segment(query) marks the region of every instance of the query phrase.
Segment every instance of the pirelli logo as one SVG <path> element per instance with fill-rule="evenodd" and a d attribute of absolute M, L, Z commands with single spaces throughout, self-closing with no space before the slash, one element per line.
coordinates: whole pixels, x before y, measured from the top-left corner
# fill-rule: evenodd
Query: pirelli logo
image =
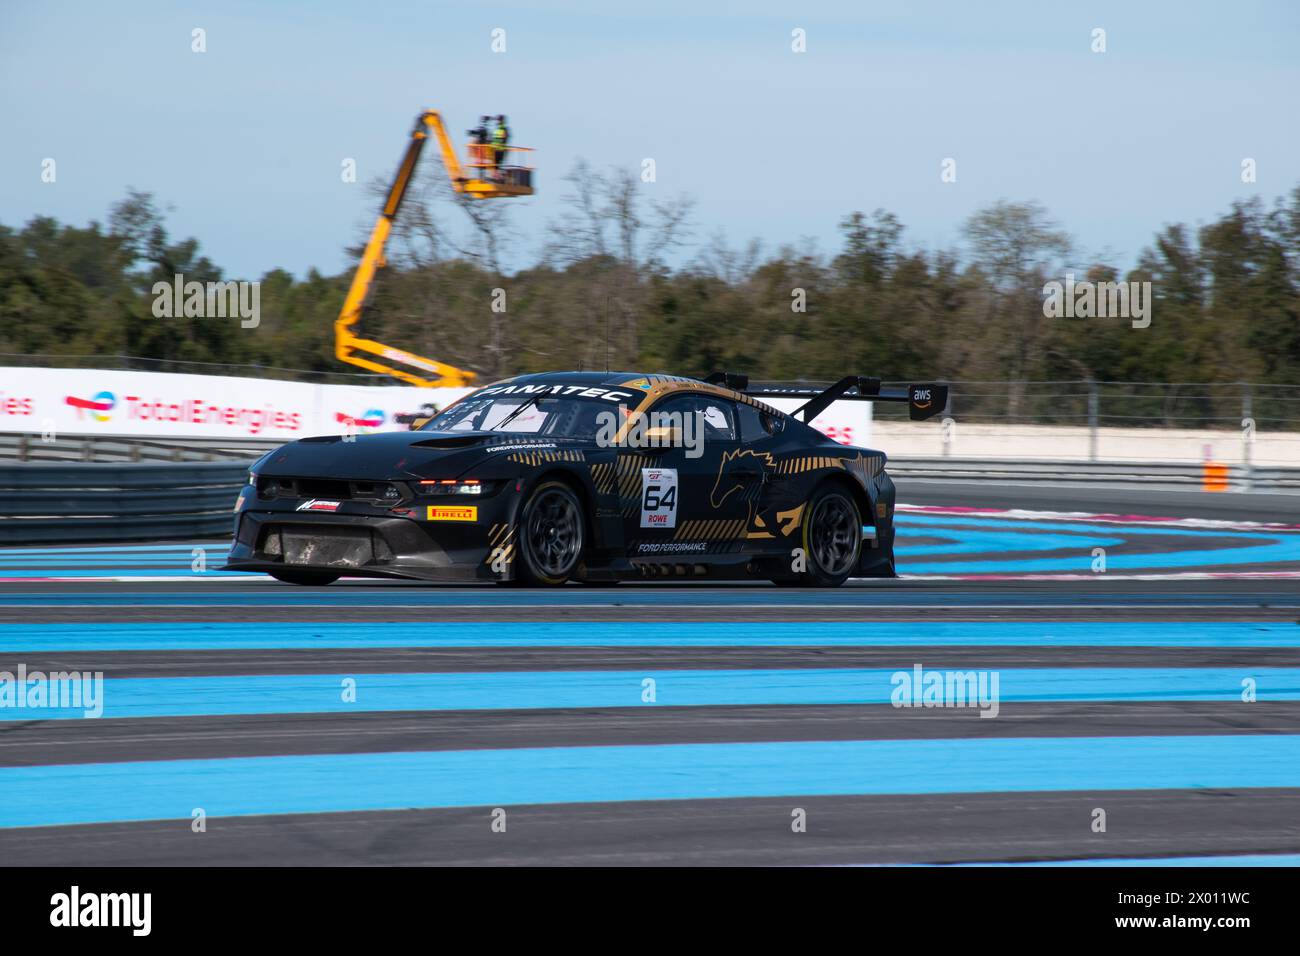
<path fill-rule="evenodd" d="M 477 506 L 427 506 L 427 521 L 444 521 L 473 522 L 477 521 Z"/>

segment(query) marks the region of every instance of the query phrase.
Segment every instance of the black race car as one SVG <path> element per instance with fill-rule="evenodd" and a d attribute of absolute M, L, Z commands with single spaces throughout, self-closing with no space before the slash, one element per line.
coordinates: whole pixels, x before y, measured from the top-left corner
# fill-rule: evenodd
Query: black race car
<path fill-rule="evenodd" d="M 649 578 L 734 579 L 760 577 L 784 584 L 837 586 L 850 577 L 894 577 L 894 489 L 880 451 L 839 444 L 805 424 L 836 400 L 908 402 L 913 420 L 932 417 L 946 406 L 947 388 L 932 384 L 885 390 L 878 379 L 848 376 L 825 390 L 772 387 L 751 389 L 745 376 L 717 372 L 706 380 L 631 373 L 570 372 L 519 376 L 476 390 L 409 432 L 305 438 L 279 447 L 254 463 L 236 505 L 236 529 L 226 570 L 262 572 L 294 584 L 322 585 L 346 575 L 442 581 L 483 580 L 547 585 Z M 764 397 L 805 399 L 791 415 L 761 401 Z"/>

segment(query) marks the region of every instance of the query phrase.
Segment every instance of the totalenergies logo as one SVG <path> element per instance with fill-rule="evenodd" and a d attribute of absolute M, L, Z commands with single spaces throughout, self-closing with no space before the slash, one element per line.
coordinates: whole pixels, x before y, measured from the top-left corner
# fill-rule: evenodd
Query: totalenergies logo
<path fill-rule="evenodd" d="M 385 414 L 383 410 L 377 409 L 370 409 L 358 416 L 352 416 L 338 411 L 335 417 L 338 422 L 348 427 L 369 428 L 377 428 L 383 425 L 385 420 Z"/>
<path fill-rule="evenodd" d="M 93 420 L 100 422 L 106 422 L 110 420 L 111 414 L 117 403 L 116 396 L 111 391 L 101 391 L 88 400 L 74 396 L 65 396 L 65 404 L 78 409 L 78 419 L 82 418 L 87 412 Z"/>

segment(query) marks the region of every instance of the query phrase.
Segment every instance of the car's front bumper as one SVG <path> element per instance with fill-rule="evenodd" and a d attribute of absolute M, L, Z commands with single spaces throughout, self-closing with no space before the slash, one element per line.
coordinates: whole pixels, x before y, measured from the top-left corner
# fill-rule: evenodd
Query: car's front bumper
<path fill-rule="evenodd" d="M 224 570 L 262 572 L 284 569 L 331 572 L 347 576 L 392 577 L 432 581 L 509 580 L 513 576 L 515 496 L 503 492 L 480 501 L 423 501 L 392 509 L 357 501 L 341 501 L 336 512 L 297 511 L 299 503 L 291 499 L 264 501 L 250 488 L 241 493 L 232 545 Z M 468 510 L 456 517 L 458 508 L 472 509 L 472 518 Z"/>

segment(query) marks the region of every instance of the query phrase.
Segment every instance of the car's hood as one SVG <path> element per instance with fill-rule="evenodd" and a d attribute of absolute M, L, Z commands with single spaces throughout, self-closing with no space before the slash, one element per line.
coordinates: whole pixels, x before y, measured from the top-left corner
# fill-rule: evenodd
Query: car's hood
<path fill-rule="evenodd" d="M 459 477 L 465 470 L 494 455 L 518 449 L 572 447 L 590 444 L 581 440 L 491 432 L 463 432 L 406 431 L 354 436 L 322 436 L 303 439 L 281 446 L 258 461 L 253 469 L 259 474 L 284 477 L 312 477 L 369 480 L 395 479 L 410 476 L 421 478 Z"/>

